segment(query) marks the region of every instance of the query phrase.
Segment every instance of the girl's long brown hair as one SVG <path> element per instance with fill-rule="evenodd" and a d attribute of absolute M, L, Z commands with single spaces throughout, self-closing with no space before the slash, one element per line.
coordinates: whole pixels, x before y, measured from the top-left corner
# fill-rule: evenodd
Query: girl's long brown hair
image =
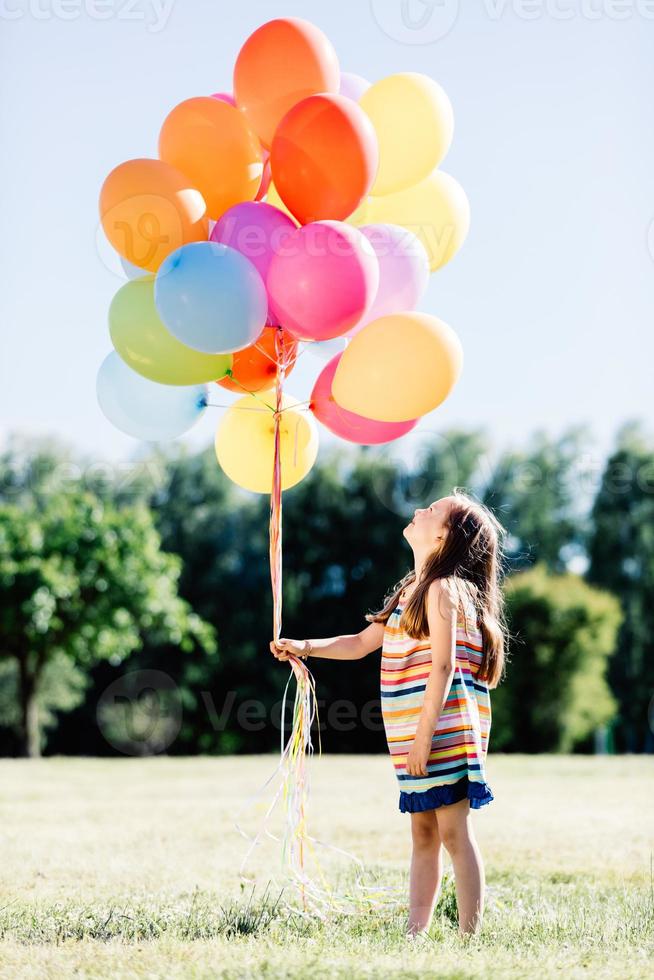
<path fill-rule="evenodd" d="M 477 622 L 483 636 L 483 655 L 478 677 L 492 688 L 497 686 L 503 675 L 508 634 L 504 612 L 504 599 L 500 583 L 501 537 L 506 531 L 488 508 L 473 499 L 456 487 L 451 495 L 454 499 L 447 523 L 448 532 L 441 545 L 436 548 L 426 561 L 420 579 L 403 609 L 399 625 L 410 637 L 423 640 L 429 636 L 426 599 L 430 585 L 435 579 L 452 578 L 460 597 L 461 587 L 473 601 L 477 615 Z M 382 609 L 364 616 L 370 622 L 385 623 L 396 606 L 402 591 L 416 580 L 413 568 L 394 586 Z"/>

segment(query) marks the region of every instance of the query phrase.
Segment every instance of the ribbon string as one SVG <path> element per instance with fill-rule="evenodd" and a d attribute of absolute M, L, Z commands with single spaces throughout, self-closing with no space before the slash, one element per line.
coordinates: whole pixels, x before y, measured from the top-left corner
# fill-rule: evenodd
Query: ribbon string
<path fill-rule="evenodd" d="M 282 701 L 279 763 L 265 782 L 244 804 L 234 821 L 237 831 L 251 842 L 238 870 L 241 878 L 247 880 L 245 868 L 255 848 L 267 837 L 281 844 L 281 865 L 284 887 L 289 877 L 299 893 L 302 911 L 286 903 L 289 911 L 304 915 L 317 915 L 324 920 L 330 912 L 342 913 L 373 909 L 396 909 L 402 900 L 394 888 L 367 884 L 363 881 L 364 866 L 358 858 L 347 851 L 312 837 L 307 831 L 307 807 L 309 796 L 309 763 L 314 751 L 311 731 L 315 721 L 318 733 L 318 756 L 322 751 L 315 681 L 305 662 L 292 656 L 288 659 L 291 671 L 285 687 Z M 284 329 L 278 326 L 275 337 L 276 368 L 275 392 L 274 425 L 273 461 L 269 529 L 269 554 L 273 609 L 273 637 L 276 642 L 281 637 L 282 607 L 282 472 L 281 458 L 283 386 L 289 359 Z M 354 861 L 357 870 L 354 893 L 337 895 L 327 879 L 316 854 L 317 846 Z M 254 836 L 247 834 L 238 823 L 241 813 L 263 797 L 272 783 L 277 785 L 258 830 Z M 281 839 L 270 831 L 269 824 L 275 810 L 281 802 L 284 812 L 283 834 Z M 290 733 L 285 742 L 285 726 L 289 687 L 294 678 L 296 683 Z M 297 454 L 299 418 L 294 435 L 294 462 Z M 318 881 L 307 870 L 307 857 L 311 859 Z"/>

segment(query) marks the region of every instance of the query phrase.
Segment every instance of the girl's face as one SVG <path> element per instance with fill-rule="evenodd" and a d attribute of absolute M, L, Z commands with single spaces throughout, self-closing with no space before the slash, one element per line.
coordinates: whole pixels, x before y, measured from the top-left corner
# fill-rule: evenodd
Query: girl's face
<path fill-rule="evenodd" d="M 452 503 L 451 498 L 446 497 L 434 502 L 425 508 L 416 510 L 413 518 L 403 531 L 403 535 L 412 547 L 432 549 L 441 545 L 447 533 L 447 521 Z"/>

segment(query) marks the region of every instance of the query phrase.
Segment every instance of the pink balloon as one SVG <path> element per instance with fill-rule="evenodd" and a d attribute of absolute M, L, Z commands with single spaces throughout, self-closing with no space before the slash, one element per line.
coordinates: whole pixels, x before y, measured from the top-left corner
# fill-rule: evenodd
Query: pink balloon
<path fill-rule="evenodd" d="M 346 96 L 354 101 L 358 101 L 366 90 L 370 87 L 371 83 L 361 76 L 355 73 L 341 72 L 340 81 L 339 94 Z"/>
<path fill-rule="evenodd" d="M 386 443 L 403 436 L 417 424 L 418 419 L 400 422 L 387 422 L 369 419 L 345 409 L 336 403 L 331 393 L 333 377 L 343 352 L 341 351 L 330 360 L 318 376 L 311 393 L 310 408 L 318 420 L 333 433 L 349 441 L 362 445 L 369 445 Z"/>
<path fill-rule="evenodd" d="M 289 216 L 274 206 L 263 202 L 241 202 L 228 209 L 216 223 L 211 233 L 210 241 L 222 243 L 235 249 L 251 261 L 265 283 L 273 257 L 276 252 L 285 250 L 297 226 Z M 268 321 L 269 325 L 276 323 L 271 317 L 270 301 L 269 301 Z"/>
<path fill-rule="evenodd" d="M 371 305 L 380 282 L 378 261 L 370 244 L 358 229 L 339 221 L 325 220 L 309 223 L 295 230 L 271 261 L 266 281 L 271 309 L 280 324 L 301 340 L 325 340 L 341 335 L 360 321 Z"/>
<path fill-rule="evenodd" d="M 379 288 L 371 306 L 358 323 L 347 332 L 348 337 L 354 336 L 366 324 L 378 318 L 389 314 L 415 310 L 427 287 L 430 272 L 428 258 L 425 248 L 415 234 L 401 226 L 389 224 L 371 224 L 358 228 L 369 242 L 377 257 L 379 266 Z"/>
<path fill-rule="evenodd" d="M 215 98 L 228 104 L 236 107 L 236 103 L 234 97 L 229 93 L 213 93 L 211 97 Z"/>

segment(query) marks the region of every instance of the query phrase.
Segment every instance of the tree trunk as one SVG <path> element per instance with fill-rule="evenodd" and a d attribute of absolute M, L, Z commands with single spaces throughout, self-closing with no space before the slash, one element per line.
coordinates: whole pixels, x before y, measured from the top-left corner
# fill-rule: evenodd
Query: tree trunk
<path fill-rule="evenodd" d="M 30 663 L 30 655 L 24 655 L 19 659 L 20 673 L 21 734 L 20 753 L 22 757 L 37 758 L 41 755 L 38 705 L 36 696 L 38 675 L 35 665 Z"/>

